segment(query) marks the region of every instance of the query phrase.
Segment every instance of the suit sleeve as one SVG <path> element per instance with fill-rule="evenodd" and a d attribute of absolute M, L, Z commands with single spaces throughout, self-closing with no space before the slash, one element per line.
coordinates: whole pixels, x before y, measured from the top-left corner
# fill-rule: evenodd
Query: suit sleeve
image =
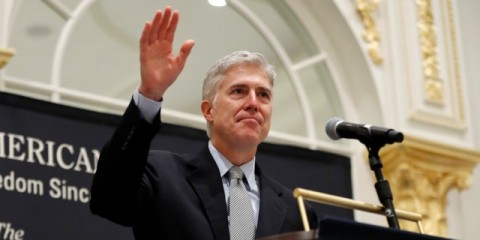
<path fill-rule="evenodd" d="M 93 213 L 106 218 L 114 222 L 127 226 L 131 226 L 135 218 L 135 214 L 141 206 L 141 202 L 148 201 L 150 195 L 149 190 L 142 178 L 147 161 L 152 139 L 158 131 L 160 127 L 160 118 L 158 114 L 152 125 L 142 118 L 138 108 L 132 100 L 122 118 L 118 127 L 109 141 L 102 149 L 99 159 L 96 172 L 94 176 L 91 191 L 90 210 Z"/>

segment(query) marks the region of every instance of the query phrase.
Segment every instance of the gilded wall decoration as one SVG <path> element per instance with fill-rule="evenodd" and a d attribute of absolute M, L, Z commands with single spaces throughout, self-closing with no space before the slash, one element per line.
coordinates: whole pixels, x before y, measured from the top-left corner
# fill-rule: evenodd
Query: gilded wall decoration
<path fill-rule="evenodd" d="M 424 76 L 425 97 L 428 102 L 442 104 L 444 100 L 443 91 L 443 82 L 440 77 L 437 49 L 437 41 L 436 30 L 434 24 L 434 18 L 433 16 L 431 0 L 417 0 L 418 26 L 420 37 L 420 41 L 422 58 L 423 78 Z"/>
<path fill-rule="evenodd" d="M 10 58 L 14 55 L 15 51 L 11 49 L 1 48 L 0 49 L 0 69 L 1 69 L 9 62 Z"/>
<path fill-rule="evenodd" d="M 400 144 L 390 145 L 386 147 L 380 152 L 380 156 L 384 165 L 383 172 L 391 186 L 393 195 L 395 208 L 418 213 L 423 215 L 422 225 L 425 233 L 440 236 L 447 236 L 447 218 L 446 214 L 447 200 L 446 202 L 448 192 L 453 189 L 463 190 L 469 187 L 471 183 L 471 178 L 473 169 L 480 160 L 480 152 L 455 147 L 436 143 L 422 139 L 406 136 L 404 141 Z M 400 220 L 401 229 L 418 232 L 418 228 L 415 224 Z"/>
<path fill-rule="evenodd" d="M 380 4 L 381 0 L 356 0 L 356 6 L 357 12 L 361 19 L 364 29 L 362 35 L 367 44 L 368 53 L 370 57 L 375 64 L 380 64 L 383 62 L 383 58 L 380 52 L 380 35 L 374 19 L 372 16 L 372 13 L 377 10 Z"/>
<path fill-rule="evenodd" d="M 465 131 L 467 127 L 464 102 L 463 83 L 461 73 L 456 26 L 454 0 L 418 0 L 414 1 L 403 1 L 395 6 L 399 8 L 399 19 L 398 23 L 402 30 L 400 34 L 404 38 L 400 40 L 405 54 L 403 71 L 407 89 L 406 95 L 408 102 L 408 112 L 410 120 L 426 123 L 433 126 L 452 129 L 461 131 Z"/>

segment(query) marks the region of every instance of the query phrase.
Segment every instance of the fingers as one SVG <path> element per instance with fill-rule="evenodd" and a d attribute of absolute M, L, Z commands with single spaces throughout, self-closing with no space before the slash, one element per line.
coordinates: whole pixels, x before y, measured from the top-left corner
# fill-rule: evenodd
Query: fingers
<path fill-rule="evenodd" d="M 148 44 L 152 44 L 157 41 L 166 40 L 173 43 L 173 40 L 179 18 L 179 14 L 178 11 L 174 11 L 172 15 L 172 10 L 170 6 L 167 6 L 163 12 L 159 10 L 156 12 L 148 32 L 143 32 L 149 36 L 145 36 L 148 40 Z M 142 38 L 144 37 L 142 34 Z"/>
<path fill-rule="evenodd" d="M 159 10 L 156 12 L 154 17 L 151 23 L 147 21 L 145 24 L 140 40 L 140 47 L 141 53 L 148 52 L 150 51 L 150 45 L 159 44 L 165 52 L 171 53 L 171 47 L 173 43 L 177 27 L 179 20 L 179 12 L 176 10 L 172 11 L 170 6 L 167 6 L 163 12 Z M 186 40 L 182 45 L 179 52 L 174 61 L 182 68 L 186 61 L 195 43 L 194 40 Z M 141 56 L 142 59 L 142 53 Z"/>
<path fill-rule="evenodd" d="M 158 32 L 160 28 L 161 22 L 163 18 L 162 17 L 162 13 L 159 9 L 159 11 L 157 11 L 152 22 L 152 25 L 151 30 L 149 33 L 149 44 L 152 44 L 157 40 Z"/>
<path fill-rule="evenodd" d="M 179 19 L 179 13 L 178 11 L 174 11 L 169 25 L 166 31 L 165 39 L 170 42 L 173 42 L 177 26 Z"/>
<path fill-rule="evenodd" d="M 195 41 L 190 39 L 184 42 L 181 47 L 178 55 L 176 59 L 178 65 L 178 67 L 179 65 L 182 70 L 190 53 L 192 49 L 195 44 Z"/>
<path fill-rule="evenodd" d="M 151 23 L 147 21 L 145 24 L 140 40 L 140 46 L 141 50 L 148 44 L 149 40 L 150 33 L 152 25 Z"/>
<path fill-rule="evenodd" d="M 165 36 L 167 31 L 167 27 L 169 26 L 171 19 L 170 21 L 171 13 L 171 7 L 169 6 L 167 6 L 164 11 L 164 13 L 162 17 L 158 31 L 157 39 L 160 40 L 164 39 Z"/>

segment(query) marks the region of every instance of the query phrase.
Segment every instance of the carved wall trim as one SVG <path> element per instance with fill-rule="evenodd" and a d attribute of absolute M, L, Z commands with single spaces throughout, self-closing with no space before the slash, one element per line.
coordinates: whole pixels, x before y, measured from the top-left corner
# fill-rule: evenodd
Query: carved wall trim
<path fill-rule="evenodd" d="M 12 49 L 0 48 L 0 69 L 1 69 L 8 63 L 10 59 L 15 53 L 16 52 Z"/>
<path fill-rule="evenodd" d="M 456 90 L 456 94 L 458 101 L 458 111 L 459 119 L 465 122 L 465 117 L 463 89 L 461 78 L 460 69 L 459 50 L 457 44 L 457 33 L 452 0 L 446 0 L 446 12 L 449 29 L 450 35 L 449 33 L 449 38 L 451 46 L 451 55 L 450 59 L 453 73 L 451 75 L 454 80 L 455 85 L 454 89 Z"/>
<path fill-rule="evenodd" d="M 471 178 L 473 169 L 480 160 L 480 152 L 456 147 L 438 143 L 428 140 L 414 137 L 407 135 L 402 143 L 387 146 L 380 152 L 380 156 L 384 165 L 383 170 L 385 177 L 390 183 L 394 198 L 394 203 L 396 208 L 419 213 L 424 216 L 422 223 L 426 234 L 441 236 L 447 236 L 446 208 L 446 204 L 447 193 L 452 189 L 462 190 L 468 188 L 471 184 Z M 401 229 L 412 231 L 418 231 L 416 225 L 404 221 L 400 221 Z"/>
<path fill-rule="evenodd" d="M 383 62 L 383 58 L 380 52 L 380 35 L 375 21 L 372 15 L 373 12 L 377 10 L 380 4 L 381 0 L 356 0 L 356 6 L 357 12 L 361 19 L 364 29 L 362 36 L 367 43 L 367 47 L 368 53 L 370 57 L 375 64 L 380 64 Z"/>
<path fill-rule="evenodd" d="M 440 77 L 439 70 L 439 66 L 437 48 L 437 34 L 434 22 L 434 17 L 431 0 L 417 0 L 418 24 L 420 38 L 422 61 L 423 73 L 425 84 L 425 97 L 428 102 L 439 104 L 444 104 L 444 85 L 443 81 Z"/>
<path fill-rule="evenodd" d="M 407 90 L 405 94 L 408 98 L 408 115 L 412 122 L 421 122 L 444 128 L 465 131 L 467 126 L 465 114 L 463 81 L 461 74 L 457 34 L 455 16 L 456 12 L 452 0 L 440 0 L 436 1 L 426 0 L 417 0 L 412 2 L 408 1 L 398 5 L 401 18 L 399 22 L 404 37 L 405 69 Z"/>

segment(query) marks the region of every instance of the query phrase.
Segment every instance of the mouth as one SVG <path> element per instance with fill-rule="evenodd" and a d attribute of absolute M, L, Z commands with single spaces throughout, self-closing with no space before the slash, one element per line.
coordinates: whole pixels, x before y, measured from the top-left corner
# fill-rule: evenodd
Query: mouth
<path fill-rule="evenodd" d="M 237 121 L 240 122 L 252 123 L 261 124 L 261 121 L 258 119 L 254 117 L 243 117 L 245 118 L 241 118 Z"/>

